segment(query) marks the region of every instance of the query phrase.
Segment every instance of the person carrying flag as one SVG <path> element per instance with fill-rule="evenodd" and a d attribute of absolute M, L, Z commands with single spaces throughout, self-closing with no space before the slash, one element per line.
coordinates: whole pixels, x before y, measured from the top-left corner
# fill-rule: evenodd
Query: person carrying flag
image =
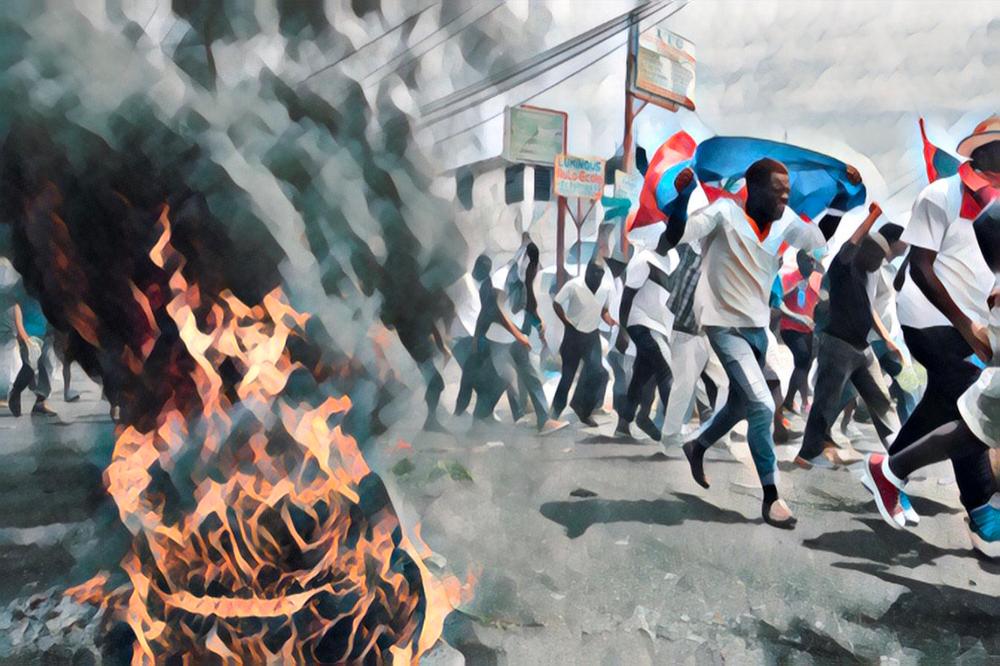
<path fill-rule="evenodd" d="M 725 404 L 698 435 L 683 446 L 694 480 L 705 489 L 710 485 L 704 471 L 704 452 L 743 419 L 748 419 L 748 443 L 763 490 L 762 515 L 767 524 L 791 530 L 797 522 L 787 504 L 779 498 L 772 426 L 775 406 L 763 372 L 767 345 L 766 329 L 770 320 L 769 295 L 786 245 L 805 250 L 821 248 L 837 229 L 843 208 L 858 197 L 861 178 L 855 168 L 844 165 L 824 167 L 826 173 L 835 168 L 843 169 L 853 192 L 840 187 L 826 208 L 835 209 L 816 225 L 804 221 L 787 206 L 792 192 L 789 170 L 782 162 L 766 157 L 755 161 L 745 170 L 746 204 L 723 197 L 685 219 L 677 215 L 667 223 L 678 228 L 671 235 L 680 237 L 680 242 L 703 241 L 702 278 L 695 293 L 698 317 L 729 378 L 729 392 Z"/>
<path fill-rule="evenodd" d="M 909 273 L 898 295 L 897 308 L 906 344 L 915 360 L 925 367 L 928 379 L 927 390 L 889 448 L 890 456 L 904 451 L 937 428 L 961 419 L 958 400 L 979 378 L 980 367 L 968 359 L 974 354 L 989 360 L 991 352 L 986 329 L 989 318 L 987 303 L 995 278 L 977 242 L 972 221 L 1000 195 L 1000 116 L 991 117 L 982 123 L 957 146 L 959 155 L 970 158 L 955 174 L 932 181 L 918 196 L 902 239 L 910 245 Z M 1000 542 L 1000 507 L 991 502 L 996 487 L 986 450 L 951 457 L 961 501 L 970 516 L 970 529 L 976 539 L 993 544 Z M 934 170 L 928 161 L 929 175 L 935 175 L 942 160 L 934 160 Z M 912 521 L 918 517 L 910 511 L 906 519 Z"/>
<path fill-rule="evenodd" d="M 1000 448 L 1000 282 L 996 282 L 988 298 L 989 318 L 988 336 L 992 355 L 990 364 L 971 387 L 962 394 L 957 403 L 959 418 L 942 425 L 911 444 L 888 455 L 872 454 L 865 459 L 863 482 L 867 489 L 873 493 L 879 512 L 888 524 L 897 529 L 905 526 L 907 522 L 903 491 L 907 478 L 926 466 L 949 459 L 956 463 L 963 460 L 976 461 L 988 455 L 988 450 Z M 1000 493 L 995 492 L 995 480 L 988 476 L 988 465 L 979 480 L 984 489 L 994 490 L 991 495 L 980 494 L 977 501 L 988 500 L 970 510 L 970 532 L 974 548 L 991 558 L 1000 558 Z M 993 275 L 1000 275 L 1000 203 L 995 202 L 980 214 L 972 225 L 977 243 Z M 978 489 L 966 487 L 963 491 L 963 501 L 968 500 L 967 493 Z"/>

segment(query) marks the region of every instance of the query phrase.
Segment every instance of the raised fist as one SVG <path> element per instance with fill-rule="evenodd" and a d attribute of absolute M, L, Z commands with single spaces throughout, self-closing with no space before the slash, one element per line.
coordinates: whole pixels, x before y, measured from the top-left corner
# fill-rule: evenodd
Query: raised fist
<path fill-rule="evenodd" d="M 682 170 L 676 177 L 674 183 L 676 189 L 678 193 L 684 192 L 692 183 L 694 179 L 694 174 L 691 168 L 689 167 Z"/>

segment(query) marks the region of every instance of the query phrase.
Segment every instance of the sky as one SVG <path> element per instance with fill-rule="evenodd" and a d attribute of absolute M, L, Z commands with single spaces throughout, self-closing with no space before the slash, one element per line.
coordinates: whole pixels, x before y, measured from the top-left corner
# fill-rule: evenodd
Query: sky
<path fill-rule="evenodd" d="M 1000 2 L 957 1 L 693 0 L 661 25 L 695 42 L 697 54 L 696 111 L 673 113 L 649 106 L 637 118 L 636 137 L 650 152 L 677 129 L 685 129 L 699 140 L 714 135 L 748 135 L 787 141 L 828 153 L 859 167 L 871 192 L 894 215 L 905 215 L 924 181 L 917 118 L 925 117 L 931 139 L 950 150 L 982 119 L 1000 111 Z M 569 112 L 569 152 L 608 157 L 623 140 L 625 38 L 623 33 L 584 55 L 430 131 L 441 165 L 450 167 L 499 154 L 502 142 L 502 116 L 446 141 L 439 140 L 536 93 L 597 56 L 614 49 L 608 56 L 530 102 Z M 544 13 L 543 49 L 551 46 L 636 6 L 632 1 L 588 0 L 521 1 L 507 3 L 511 13 L 531 25 L 534 13 Z M 423 89 L 430 98 L 448 86 L 466 82 L 460 74 L 452 80 L 438 76 Z M 448 44 L 440 50 L 439 63 L 446 63 L 458 53 Z M 497 19 L 496 33 L 502 44 L 505 26 Z"/>

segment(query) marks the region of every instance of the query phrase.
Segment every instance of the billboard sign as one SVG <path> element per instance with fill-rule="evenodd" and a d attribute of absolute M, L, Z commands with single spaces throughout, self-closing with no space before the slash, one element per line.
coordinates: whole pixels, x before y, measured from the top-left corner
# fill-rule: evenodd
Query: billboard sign
<path fill-rule="evenodd" d="M 568 114 L 564 112 L 526 105 L 508 107 L 505 112 L 504 140 L 503 157 L 512 162 L 539 165 L 552 166 L 557 156 L 566 152 L 568 121 Z"/>
<path fill-rule="evenodd" d="M 600 198 L 603 193 L 605 181 L 605 160 L 600 159 L 568 155 L 564 153 L 557 157 L 555 163 L 555 190 L 557 195 L 569 198 L 575 198 L 596 200 Z"/>
<path fill-rule="evenodd" d="M 640 35 L 631 46 L 635 59 L 635 66 L 632 70 L 631 92 L 640 98 L 673 109 L 678 105 L 694 110 L 695 66 L 695 47 L 692 42 L 663 28 L 653 27 Z"/>

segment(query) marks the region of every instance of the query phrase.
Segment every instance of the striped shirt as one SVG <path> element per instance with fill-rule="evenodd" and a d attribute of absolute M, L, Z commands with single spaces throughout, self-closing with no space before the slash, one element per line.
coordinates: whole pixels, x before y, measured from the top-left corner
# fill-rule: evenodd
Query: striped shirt
<path fill-rule="evenodd" d="M 675 316 L 673 329 L 693 335 L 698 334 L 698 326 L 695 318 L 693 305 L 695 291 L 701 271 L 702 256 L 688 244 L 684 244 L 677 247 L 680 260 L 678 267 L 669 275 L 670 296 L 668 300 L 668 307 Z"/>

